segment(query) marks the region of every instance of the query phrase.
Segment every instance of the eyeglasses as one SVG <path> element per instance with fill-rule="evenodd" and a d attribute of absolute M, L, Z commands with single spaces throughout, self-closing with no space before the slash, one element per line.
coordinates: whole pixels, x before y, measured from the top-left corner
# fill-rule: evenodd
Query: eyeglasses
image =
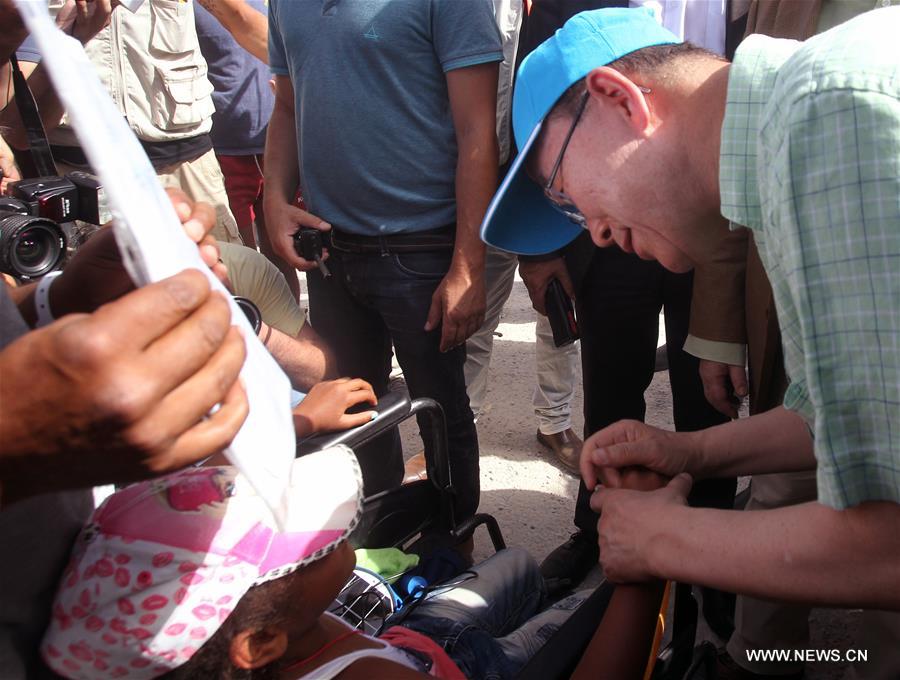
<path fill-rule="evenodd" d="M 589 98 L 589 94 L 586 90 L 582 96 L 572 123 L 567 133 L 548 179 L 543 188 L 544 194 L 554 208 L 572 222 L 583 228 L 587 226 L 586 219 L 566 194 L 551 188 L 553 184 L 561 166 L 567 147 L 586 108 Z"/>
<path fill-rule="evenodd" d="M 553 183 L 559 171 L 567 148 L 577 126 L 586 108 L 590 95 L 586 90 L 582 96 L 571 125 L 564 140 L 548 180 L 543 187 L 544 194 L 554 208 L 572 222 L 583 228 L 587 228 L 587 222 L 585 217 L 565 193 L 552 188 Z M 652 91 L 645 87 L 636 85 L 641 92 L 648 94 Z"/>

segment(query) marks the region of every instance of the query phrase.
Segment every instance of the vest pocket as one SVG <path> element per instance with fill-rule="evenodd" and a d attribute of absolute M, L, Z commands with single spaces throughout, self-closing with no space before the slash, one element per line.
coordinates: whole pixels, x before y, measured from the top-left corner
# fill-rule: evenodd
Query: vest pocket
<path fill-rule="evenodd" d="M 187 126 L 195 126 L 213 114 L 214 108 L 211 96 L 213 87 L 206 76 L 207 70 L 204 66 L 193 65 L 174 69 L 162 69 L 155 66 L 155 73 L 158 83 L 151 99 L 151 122 L 159 129 L 172 130 Z"/>
<path fill-rule="evenodd" d="M 166 54 L 177 54 L 191 51 L 197 47 L 193 22 L 192 8 L 189 3 L 178 0 L 148 0 L 150 15 L 150 35 L 149 43 L 151 50 Z"/>

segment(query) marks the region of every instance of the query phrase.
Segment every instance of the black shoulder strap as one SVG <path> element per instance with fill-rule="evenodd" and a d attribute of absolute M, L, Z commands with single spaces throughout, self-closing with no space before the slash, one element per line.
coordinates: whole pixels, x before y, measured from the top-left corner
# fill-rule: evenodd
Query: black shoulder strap
<path fill-rule="evenodd" d="M 50 176 L 57 175 L 57 170 L 51 152 L 48 140 L 35 101 L 24 76 L 19 67 L 16 55 L 11 55 L 10 60 L 15 92 L 15 99 L 22 123 L 26 130 L 30 151 L 38 176 Z"/>

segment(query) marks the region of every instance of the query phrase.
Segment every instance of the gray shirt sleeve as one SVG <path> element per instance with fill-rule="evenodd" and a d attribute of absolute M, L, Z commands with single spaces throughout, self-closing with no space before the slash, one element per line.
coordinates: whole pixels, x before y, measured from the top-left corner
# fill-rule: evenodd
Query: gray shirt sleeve
<path fill-rule="evenodd" d="M 491 0 L 433 0 L 433 41 L 435 52 L 444 72 L 484 63 L 503 61 L 502 42 L 495 20 Z"/>
<path fill-rule="evenodd" d="M 278 15 L 278 4 L 276 0 L 269 0 L 268 23 L 268 51 L 270 71 L 276 75 L 289 75 L 288 65 L 285 48 L 279 28 Z"/>

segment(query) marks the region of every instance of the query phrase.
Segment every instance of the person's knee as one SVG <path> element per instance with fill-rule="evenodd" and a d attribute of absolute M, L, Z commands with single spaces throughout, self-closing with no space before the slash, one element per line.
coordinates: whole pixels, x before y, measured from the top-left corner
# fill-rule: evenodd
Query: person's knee
<path fill-rule="evenodd" d="M 502 550 L 495 554 L 490 560 L 496 561 L 496 568 L 506 575 L 509 581 L 525 584 L 538 584 L 542 585 L 543 581 L 537 561 L 527 550 L 517 547 L 510 547 Z"/>

